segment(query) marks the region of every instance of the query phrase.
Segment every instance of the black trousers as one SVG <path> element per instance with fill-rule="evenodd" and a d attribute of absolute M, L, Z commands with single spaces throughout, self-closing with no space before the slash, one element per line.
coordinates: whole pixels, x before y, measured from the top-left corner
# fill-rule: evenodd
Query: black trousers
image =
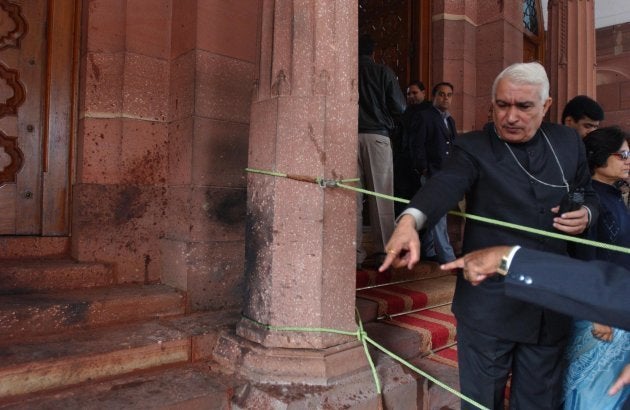
<path fill-rule="evenodd" d="M 563 391 L 562 387 L 565 367 L 563 357 L 567 340 L 553 346 L 545 346 L 502 340 L 475 330 L 458 322 L 457 328 L 460 387 L 462 394 L 491 409 L 504 409 L 506 386 L 511 371 L 509 402 L 509 409 L 527 410 L 560 409 L 563 401 Z M 476 409 L 476 407 L 462 400 L 460 409 Z"/>
<path fill-rule="evenodd" d="M 421 175 L 413 169 L 411 160 L 404 155 L 399 154 L 394 156 L 394 195 L 397 197 L 410 200 L 421 187 Z M 395 216 L 398 217 L 403 210 L 406 209 L 407 205 L 401 202 L 394 202 Z"/>

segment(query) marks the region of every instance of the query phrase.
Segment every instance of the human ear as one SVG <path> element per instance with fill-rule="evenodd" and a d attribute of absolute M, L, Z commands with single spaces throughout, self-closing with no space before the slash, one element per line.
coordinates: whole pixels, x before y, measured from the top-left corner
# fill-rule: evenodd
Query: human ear
<path fill-rule="evenodd" d="M 552 98 L 550 97 L 548 97 L 543 106 L 543 115 L 545 115 L 550 107 L 552 103 Z"/>

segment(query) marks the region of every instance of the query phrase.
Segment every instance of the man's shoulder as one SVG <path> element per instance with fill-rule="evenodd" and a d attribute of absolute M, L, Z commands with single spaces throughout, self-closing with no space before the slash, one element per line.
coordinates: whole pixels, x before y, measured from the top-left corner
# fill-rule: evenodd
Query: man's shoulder
<path fill-rule="evenodd" d="M 421 103 L 417 104 L 418 108 L 418 110 L 423 111 L 421 110 L 426 110 L 433 107 L 433 103 L 432 102 L 427 100 L 423 100 Z"/>
<path fill-rule="evenodd" d="M 428 106 L 427 105 L 424 109 L 420 109 L 420 115 L 427 120 L 437 119 L 441 120 L 442 117 L 441 117 L 439 112 L 434 108 L 432 104 Z"/>
<path fill-rule="evenodd" d="M 561 137 L 570 140 L 574 140 L 579 141 L 580 139 L 579 135 L 574 129 L 567 126 L 561 124 L 557 124 L 549 122 L 543 122 L 541 125 L 541 129 L 550 137 L 559 138 Z"/>
<path fill-rule="evenodd" d="M 460 134 L 460 138 L 457 140 L 457 144 L 462 145 L 479 146 L 480 144 L 484 144 L 489 141 L 490 135 L 488 131 L 484 129 L 485 130 L 476 130 L 470 131 Z"/>

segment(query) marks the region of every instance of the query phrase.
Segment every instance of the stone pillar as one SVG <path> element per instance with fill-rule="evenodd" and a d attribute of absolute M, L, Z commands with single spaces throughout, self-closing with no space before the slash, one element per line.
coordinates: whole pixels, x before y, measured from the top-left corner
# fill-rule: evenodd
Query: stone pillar
<path fill-rule="evenodd" d="M 243 310 L 244 317 L 237 326 L 236 333 L 221 337 L 215 350 L 216 359 L 225 364 L 239 362 L 239 371 L 250 379 L 269 382 L 323 384 L 368 365 L 362 349 L 355 337 L 323 332 L 301 332 L 269 330 L 261 324 L 277 327 L 328 328 L 355 331 L 355 193 L 337 188 L 323 188 L 315 184 L 251 173 L 248 177 L 248 202 L 246 236 L 246 278 L 248 290 Z M 251 115 L 248 166 L 252 168 L 333 180 L 357 177 L 357 4 L 343 0 L 262 0 L 261 28 L 258 78 L 254 87 Z"/>
<path fill-rule="evenodd" d="M 550 121 L 555 122 L 560 122 L 563 109 L 567 101 L 577 95 L 581 94 L 596 98 L 596 48 L 594 18 L 594 0 L 551 0 L 548 4 L 548 49 L 547 68 L 551 83 L 550 94 L 554 102 L 550 110 Z"/>
<path fill-rule="evenodd" d="M 476 60 L 479 67 L 476 77 L 475 124 L 475 129 L 481 129 L 488 120 L 490 115 L 491 101 L 491 90 L 494 79 L 505 67 L 523 60 L 523 12 L 522 7 L 517 7 L 506 2 L 493 0 L 481 0 L 479 4 L 477 15 L 477 23 L 475 43 Z"/>
<path fill-rule="evenodd" d="M 442 81 L 451 82 L 454 86 L 454 98 L 450 111 L 454 118 L 459 132 L 470 131 L 475 128 L 475 114 L 474 110 L 463 108 L 475 106 L 476 82 L 475 45 L 476 31 L 475 16 L 471 12 L 476 6 L 466 5 L 470 1 L 459 2 L 431 2 L 432 30 L 431 40 L 432 60 L 431 64 L 432 70 L 431 76 L 433 84 L 429 85 L 427 96 L 431 99 L 430 92 L 433 85 Z"/>

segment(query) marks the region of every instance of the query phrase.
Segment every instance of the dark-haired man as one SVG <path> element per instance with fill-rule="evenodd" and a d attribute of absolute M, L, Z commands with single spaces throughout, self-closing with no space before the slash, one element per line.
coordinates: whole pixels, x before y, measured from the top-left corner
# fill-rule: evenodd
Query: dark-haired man
<path fill-rule="evenodd" d="M 411 143 L 413 160 L 418 161 L 423 155 L 426 159 L 426 175 L 429 179 L 442 169 L 442 165 L 446 158 L 450 156 L 457 135 L 456 124 L 449 111 L 452 100 L 454 88 L 452 84 L 447 82 L 440 82 L 432 88 L 432 107 L 421 112 L 420 117 L 420 127 L 416 138 Z M 444 263 L 455 259 L 455 255 L 448 236 L 447 218 L 445 214 L 432 228 L 427 230 L 423 236 L 422 241 L 425 260 L 434 259 L 440 263 Z"/>
<path fill-rule="evenodd" d="M 399 140 L 394 145 L 394 193 L 396 197 L 410 199 L 422 185 L 422 179 L 426 171 L 426 154 L 417 152 L 413 156 L 412 142 L 417 143 L 421 122 L 421 111 L 432 107 L 432 102 L 425 100 L 425 85 L 420 81 L 416 80 L 409 83 L 406 93 L 407 97 L 407 106 L 401 120 L 401 131 Z M 405 208 L 406 204 L 395 202 L 395 215 L 399 215 Z"/>
<path fill-rule="evenodd" d="M 362 188 L 387 195 L 393 195 L 393 156 L 390 137 L 394 130 L 397 118 L 403 114 L 405 107 L 405 99 L 395 74 L 390 68 L 374 61 L 375 44 L 368 34 L 359 38 L 359 66 L 358 77 L 359 99 L 358 132 L 358 167 Z M 377 253 L 384 254 L 384 245 L 394 229 L 394 205 L 390 200 L 369 196 L 370 222 Z M 367 256 L 362 244 L 362 225 L 363 195 L 358 193 L 357 204 L 357 265 L 361 264 Z"/>
<path fill-rule="evenodd" d="M 562 115 L 562 124 L 571 127 L 577 131 L 581 138 L 583 138 L 590 132 L 598 128 L 601 122 L 604 118 L 604 112 L 601 106 L 596 101 L 585 95 L 578 95 L 569 101 L 565 106 Z"/>

